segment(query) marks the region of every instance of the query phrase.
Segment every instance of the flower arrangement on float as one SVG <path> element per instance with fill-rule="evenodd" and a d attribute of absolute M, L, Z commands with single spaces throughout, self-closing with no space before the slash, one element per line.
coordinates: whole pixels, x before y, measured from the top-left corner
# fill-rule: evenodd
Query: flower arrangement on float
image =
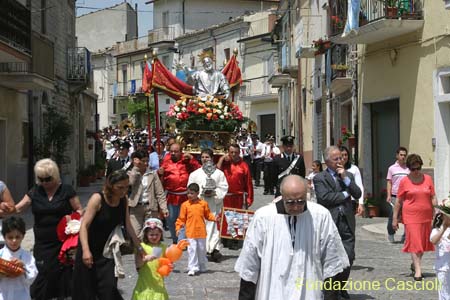
<path fill-rule="evenodd" d="M 175 104 L 170 105 L 169 110 L 166 114 L 168 117 L 169 122 L 175 122 L 178 129 L 185 130 L 189 129 L 194 130 L 217 131 L 233 131 L 247 121 L 239 108 L 235 103 L 228 100 L 221 100 L 216 98 L 210 97 L 203 99 L 199 97 L 191 99 L 182 96 Z"/>

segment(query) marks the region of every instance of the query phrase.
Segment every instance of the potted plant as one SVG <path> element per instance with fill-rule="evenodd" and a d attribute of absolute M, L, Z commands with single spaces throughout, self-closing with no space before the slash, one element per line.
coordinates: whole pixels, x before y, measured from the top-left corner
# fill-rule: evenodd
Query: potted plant
<path fill-rule="evenodd" d="M 343 30 L 345 26 L 345 21 L 338 16 L 331 16 L 332 25 L 334 29 L 335 32 L 338 32 Z"/>
<path fill-rule="evenodd" d="M 327 49 L 331 48 L 331 41 L 320 38 L 321 39 L 313 41 L 313 45 L 316 50 L 315 53 L 316 56 L 321 54 L 325 53 Z"/>
<path fill-rule="evenodd" d="M 97 170 L 95 165 L 89 165 L 87 168 L 89 175 L 89 179 L 91 183 L 94 183 L 96 179 L 97 175 L 96 177 Z"/>
<path fill-rule="evenodd" d="M 342 138 L 342 142 L 344 142 L 348 141 L 348 145 L 350 148 L 354 148 L 356 145 L 356 138 L 352 132 L 348 130 L 345 126 L 342 126 L 341 129 Z"/>
<path fill-rule="evenodd" d="M 97 179 L 101 179 L 104 176 L 105 172 L 106 160 L 102 153 L 100 153 L 96 156 L 95 163 L 96 171 L 96 175 Z"/>
<path fill-rule="evenodd" d="M 338 77 L 346 77 L 347 75 L 347 70 L 349 69 L 348 65 L 342 64 L 334 64 L 330 66 L 332 67 L 331 68 L 335 70 Z"/>
<path fill-rule="evenodd" d="M 390 18 L 397 18 L 398 14 L 398 0 L 386 0 L 386 16 Z"/>
<path fill-rule="evenodd" d="M 90 177 L 89 179 L 90 174 L 90 170 L 87 168 L 80 170 L 78 174 L 79 180 L 79 186 L 82 187 L 88 187 L 90 184 Z"/>
<path fill-rule="evenodd" d="M 375 198 L 373 194 L 369 193 L 368 192 L 365 196 L 364 201 L 364 205 L 366 209 L 367 214 L 369 218 L 376 217 L 380 216 L 379 215 L 379 209 L 378 202 Z"/>

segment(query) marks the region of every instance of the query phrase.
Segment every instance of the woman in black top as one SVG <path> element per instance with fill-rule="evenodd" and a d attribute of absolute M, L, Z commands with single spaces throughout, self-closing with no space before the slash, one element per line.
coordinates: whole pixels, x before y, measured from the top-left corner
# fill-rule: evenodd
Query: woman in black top
<path fill-rule="evenodd" d="M 127 173 L 122 170 L 117 170 L 109 175 L 103 188 L 102 192 L 94 193 L 89 200 L 81 225 L 73 279 L 74 281 L 72 297 L 73 300 L 92 300 L 90 299 L 110 300 L 123 299 L 117 288 L 117 279 L 114 272 L 115 265 L 114 260 L 103 256 L 103 250 L 110 235 L 117 225 L 125 224 L 126 229 L 134 244 L 139 246 L 138 248 L 142 255 L 144 250 L 139 245 L 139 241 L 130 223 L 129 218 L 127 194 L 129 185 L 129 181 Z"/>
<path fill-rule="evenodd" d="M 52 159 L 42 159 L 37 162 L 34 167 L 34 171 L 36 180 L 36 186 L 31 189 L 16 206 L 16 211 L 21 212 L 31 205 L 32 211 L 34 218 L 34 246 L 33 253 L 39 273 L 32 285 L 30 289 L 31 297 L 37 300 L 45 300 L 54 298 L 61 299 L 69 298 L 71 295 L 72 267 L 62 265 L 58 260 L 58 255 L 63 243 L 58 239 L 56 228 L 61 218 L 75 211 L 82 213 L 82 207 L 79 199 L 75 191 L 72 186 L 61 183 L 60 174 L 57 164 Z"/>

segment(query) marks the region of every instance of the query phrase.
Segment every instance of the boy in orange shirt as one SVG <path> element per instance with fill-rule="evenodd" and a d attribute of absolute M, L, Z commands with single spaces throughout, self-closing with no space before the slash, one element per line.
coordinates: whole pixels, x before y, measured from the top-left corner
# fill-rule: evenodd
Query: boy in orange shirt
<path fill-rule="evenodd" d="M 206 201 L 198 198 L 199 192 L 199 185 L 195 183 L 191 183 L 187 188 L 187 193 L 188 201 L 183 202 L 181 206 L 179 215 L 176 224 L 177 237 L 181 228 L 185 226 L 185 231 L 188 242 L 189 240 L 188 253 L 189 257 L 188 266 L 188 276 L 193 276 L 198 272 L 206 272 L 207 268 L 206 267 L 207 262 L 206 253 L 206 238 L 207 234 L 206 229 L 205 219 L 211 221 L 216 221 L 220 218 L 217 215 L 217 218 L 212 214 Z"/>

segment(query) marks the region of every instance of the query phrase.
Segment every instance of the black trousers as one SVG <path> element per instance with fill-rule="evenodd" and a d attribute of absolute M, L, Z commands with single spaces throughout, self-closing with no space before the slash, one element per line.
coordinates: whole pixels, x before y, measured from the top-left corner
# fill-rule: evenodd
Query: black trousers
<path fill-rule="evenodd" d="M 276 185 L 276 175 L 273 169 L 273 162 L 271 161 L 269 162 L 264 162 L 263 176 L 264 182 L 264 191 L 267 192 L 273 193 Z"/>
<path fill-rule="evenodd" d="M 251 169 L 252 177 L 255 181 L 255 184 L 259 184 L 261 177 L 261 173 L 263 165 L 263 160 L 260 158 L 256 159 L 253 159 L 252 163 L 251 164 Z"/>

